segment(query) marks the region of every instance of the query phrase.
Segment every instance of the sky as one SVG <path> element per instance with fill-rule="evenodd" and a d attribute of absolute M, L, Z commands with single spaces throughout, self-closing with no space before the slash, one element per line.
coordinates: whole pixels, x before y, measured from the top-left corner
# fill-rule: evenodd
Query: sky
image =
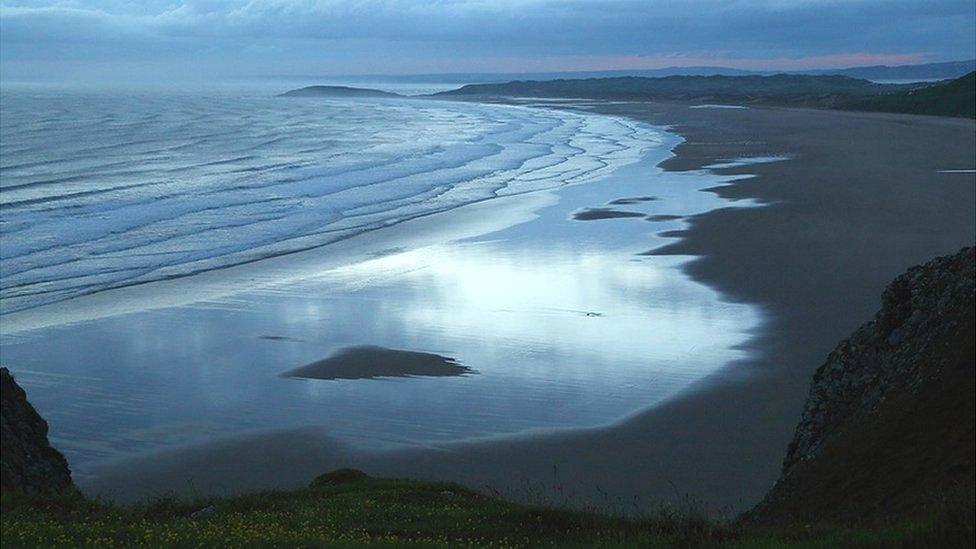
<path fill-rule="evenodd" d="M 349 0 L 0 0 L 0 80 L 193 80 L 270 75 L 333 75 L 480 72 L 524 72 L 633 69 L 707 65 L 751 69 L 797 70 L 879 64 L 905 64 L 976 58 L 976 8 L 970 0 Z"/>

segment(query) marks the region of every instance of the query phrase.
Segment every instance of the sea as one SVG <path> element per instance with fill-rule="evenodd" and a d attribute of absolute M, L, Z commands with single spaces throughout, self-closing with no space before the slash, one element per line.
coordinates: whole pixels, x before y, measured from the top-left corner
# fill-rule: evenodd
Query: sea
<path fill-rule="evenodd" d="M 593 105 L 534 102 L 499 104 L 447 101 L 417 95 L 400 99 L 279 98 L 288 85 L 86 89 L 6 84 L 0 92 L 0 357 L 50 424 L 52 438 L 80 476 L 100 462 L 257 430 L 320 426 L 345 443 L 368 448 L 417 447 L 467 440 L 609 425 L 680 395 L 746 355 L 743 346 L 762 323 L 761 310 L 731 301 L 684 273 L 692 257 L 645 254 L 672 241 L 690 217 L 719 207 L 754 207 L 727 202 L 704 190 L 726 180 L 706 171 L 672 174 L 657 167 L 681 139 L 667 128 L 593 112 Z M 289 378 L 282 373 L 353 347 L 366 345 L 441 354 L 470 369 L 462 376 L 326 380 Z M 577 213 L 590 209 L 620 214 L 583 220 Z"/>

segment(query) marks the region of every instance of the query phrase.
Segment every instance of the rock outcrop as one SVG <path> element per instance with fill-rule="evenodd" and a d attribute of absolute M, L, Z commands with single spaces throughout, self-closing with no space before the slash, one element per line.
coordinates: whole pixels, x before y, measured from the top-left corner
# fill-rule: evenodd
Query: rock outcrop
<path fill-rule="evenodd" d="M 974 482 L 974 393 L 974 267 L 976 260 L 972 246 L 954 255 L 939 258 L 908 270 L 889 285 L 882 296 L 882 307 L 873 320 L 865 324 L 839 345 L 815 374 L 802 417 L 786 455 L 780 479 L 762 503 L 748 517 L 764 522 L 852 521 L 876 516 L 919 513 L 942 494 L 960 487 L 971 490 Z"/>
<path fill-rule="evenodd" d="M 67 462 L 63 455 L 51 446 L 47 437 L 48 425 L 27 400 L 25 391 L 16 383 L 7 368 L 0 368 L 0 488 L 4 491 L 35 496 L 61 493 L 73 484 Z"/>

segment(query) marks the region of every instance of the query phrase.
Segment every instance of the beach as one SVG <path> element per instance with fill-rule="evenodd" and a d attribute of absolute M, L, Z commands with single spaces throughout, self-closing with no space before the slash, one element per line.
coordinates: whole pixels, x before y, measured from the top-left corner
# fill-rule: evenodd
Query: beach
<path fill-rule="evenodd" d="M 18 248 L 4 248 L 4 270 L 16 275 L 3 290 L 25 309 L 4 312 L 2 355 L 52 426 L 52 439 L 68 457 L 78 484 L 94 490 L 104 471 L 122 472 L 114 462 L 192 446 L 264 432 L 317 428 L 341 446 L 364 454 L 439 446 L 465 440 L 603 427 L 667 400 L 747 352 L 738 349 L 762 323 L 762 312 L 747 303 L 730 303 L 680 270 L 689 257 L 642 255 L 677 239 L 657 234 L 684 228 L 683 218 L 721 207 L 755 207 L 750 201 L 731 202 L 700 190 L 729 180 L 706 172 L 667 173 L 657 166 L 681 138 L 660 128 L 618 117 L 536 108 L 406 100 L 354 103 L 247 96 L 236 101 L 235 111 L 253 108 L 283 125 L 273 151 L 250 145 L 276 136 L 269 122 L 244 139 L 209 138 L 209 154 L 169 153 L 193 149 L 200 117 L 165 133 L 148 121 L 154 139 L 134 150 L 124 144 L 111 149 L 124 174 L 100 167 L 101 185 L 73 162 L 41 163 L 38 170 L 11 162 L 9 183 L 20 195 L 12 210 L 41 207 L 36 224 L 8 224 Z M 409 163 L 390 158 L 404 147 L 379 114 L 351 139 L 372 133 L 382 162 L 349 151 L 345 142 L 323 146 L 340 152 L 337 165 L 283 164 L 275 151 L 315 158 L 306 151 L 322 139 L 323 128 L 310 123 L 322 109 L 344 115 L 375 110 L 398 113 L 420 127 L 427 118 L 467 121 L 473 136 L 444 143 L 486 155 L 472 162 L 435 148 L 431 153 L 408 151 Z M 160 484 L 156 473 L 101 494 L 137 498 L 172 490 L 194 493 L 298 484 L 307 469 L 245 471 L 254 482 L 235 486 L 193 475 L 213 473 L 212 464 Z M 210 96 L 166 97 L 160 100 L 223 121 Z M 62 236 L 82 244 L 30 252 L 75 219 L 88 230 Z M 249 239 L 278 240 L 254 260 L 229 265 Z M 153 179 L 184 174 L 166 186 L 189 195 L 161 196 Z M 421 188 L 431 200 L 395 200 L 405 188 Z M 170 159 L 164 173 L 140 161 L 144 157 Z M 291 253 L 278 253 L 311 239 L 326 243 Z M 238 216 L 242 187 L 254 217 Z M 81 197 L 62 181 L 68 177 L 89 189 Z M 139 265 L 135 281 L 114 264 Z M 81 247 L 96 251 L 82 261 L 71 261 Z M 158 279 L 189 267 L 201 272 Z M 127 119 L 140 106 L 121 103 Z M 17 142 L 21 126 L 12 123 L 10 141 Z M 85 294 L 61 300 L 61 289 Z M 91 157 L 83 147 L 69 157 Z M 140 228 L 116 231 L 120 222 Z M 38 138 L 27 133 L 25 147 Z"/>
<path fill-rule="evenodd" d="M 694 218 L 681 240 L 654 253 L 699 255 L 686 269 L 692 276 L 720 290 L 727 298 L 760 304 L 768 314 L 766 327 L 748 344 L 755 354 L 702 382 L 695 391 L 606 430 L 540 440 L 468 447 L 464 456 L 412 456 L 389 470 L 416 468 L 431 475 L 462 479 L 490 486 L 506 482 L 503 476 L 479 477 L 479 463 L 501 460 L 529 478 L 552 478 L 555 465 L 561 479 L 586 479 L 579 498 L 599 502 L 601 492 L 616 495 L 618 502 L 632 499 L 678 501 L 688 494 L 712 509 L 740 511 L 756 503 L 774 482 L 809 388 L 811 375 L 841 338 L 874 315 L 884 286 L 907 267 L 972 244 L 976 228 L 976 176 L 971 172 L 939 173 L 974 168 L 973 121 L 936 118 L 784 109 L 688 109 L 682 105 L 602 105 L 598 110 L 670 125 L 686 139 L 663 165 L 667 170 L 692 170 L 745 157 L 790 156 L 787 161 L 718 169 L 719 174 L 756 174 L 715 190 L 720 196 L 761 201 L 766 207 L 715 211 Z M 548 466 L 541 466 L 540 455 L 554 456 Z"/>
<path fill-rule="evenodd" d="M 376 475 L 448 480 L 520 500 L 631 511 L 651 510 L 660 502 L 698 501 L 712 511 L 732 513 L 754 505 L 774 481 L 807 392 L 812 373 L 841 338 L 869 318 L 879 306 L 881 289 L 904 268 L 972 243 L 974 235 L 974 134 L 971 120 L 783 109 L 690 109 L 683 105 L 627 103 L 585 103 L 576 107 L 669 126 L 684 139 L 660 166 L 677 174 L 707 169 L 731 180 L 712 190 L 722 198 L 763 204 L 759 207 L 719 208 L 691 217 L 688 227 L 667 232 L 678 239 L 633 254 L 696 256 L 682 267 L 689 276 L 715 289 L 729 302 L 749 304 L 763 311 L 763 321 L 743 345 L 744 356 L 693 384 L 678 395 L 612 425 L 427 445 L 413 449 L 361 450 L 335 440 L 322 428 L 300 428 L 247 434 L 111 463 L 81 484 L 95 493 L 136 497 L 183 483 L 213 491 L 299 485 L 325 470 L 352 466 Z M 643 223 L 625 218 L 589 220 L 581 223 Z M 765 162 L 729 164 L 750 157 Z"/>

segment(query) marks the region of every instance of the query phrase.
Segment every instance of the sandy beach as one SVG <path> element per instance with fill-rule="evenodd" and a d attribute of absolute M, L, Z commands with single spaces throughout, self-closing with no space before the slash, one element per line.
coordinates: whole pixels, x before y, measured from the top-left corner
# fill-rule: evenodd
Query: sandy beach
<path fill-rule="evenodd" d="M 939 172 L 976 166 L 973 121 L 966 120 L 783 109 L 701 109 L 656 105 L 608 105 L 598 110 L 670 125 L 686 139 L 663 166 L 670 171 L 692 170 L 744 157 L 790 156 L 790 160 L 717 170 L 721 174 L 751 173 L 757 176 L 714 190 L 724 197 L 761 200 L 767 207 L 714 211 L 694 218 L 681 241 L 654 253 L 700 255 L 687 269 L 697 279 L 715 287 L 731 299 L 760 304 L 770 314 L 766 328 L 749 345 L 755 357 L 732 365 L 688 394 L 606 430 L 511 443 L 474 445 L 457 455 L 420 455 L 403 458 L 384 472 L 414 469 L 438 478 L 457 478 L 490 486 L 505 485 L 505 474 L 492 474 L 479 464 L 502 460 L 527 478 L 552 478 L 555 466 L 558 484 L 585 478 L 590 490 L 580 486 L 579 498 L 593 504 L 606 492 L 614 502 L 679 500 L 688 494 L 715 510 L 741 511 L 757 502 L 777 477 L 782 457 L 800 414 L 812 374 L 839 340 L 875 313 L 885 284 L 907 267 L 972 244 L 976 230 L 976 175 Z M 539 456 L 553 456 L 546 464 Z"/>
<path fill-rule="evenodd" d="M 650 253 L 699 256 L 685 267 L 693 278 L 719 290 L 729 301 L 756 304 L 768 315 L 762 329 L 748 342 L 748 358 L 733 363 L 673 399 L 610 427 L 537 434 L 386 452 L 354 450 L 313 429 L 259 433 L 114 463 L 81 484 L 91 492 L 133 497 L 183 482 L 207 491 L 300 485 L 325 470 L 352 466 L 376 475 L 450 480 L 516 499 L 631 511 L 651 508 L 661 501 L 684 501 L 688 496 L 719 512 L 736 512 L 755 504 L 775 480 L 814 371 L 840 339 L 869 318 L 878 307 L 881 289 L 904 268 L 973 243 L 976 226 L 976 194 L 974 122 L 969 120 L 786 109 L 691 109 L 683 105 L 631 103 L 585 104 L 584 108 L 669 126 L 685 139 L 661 165 L 674 173 L 707 169 L 723 175 L 756 174 L 712 190 L 725 198 L 758 200 L 764 207 L 718 209 L 692 218 L 681 239 Z M 781 161 L 721 167 L 739 158 L 788 157 Z"/>

